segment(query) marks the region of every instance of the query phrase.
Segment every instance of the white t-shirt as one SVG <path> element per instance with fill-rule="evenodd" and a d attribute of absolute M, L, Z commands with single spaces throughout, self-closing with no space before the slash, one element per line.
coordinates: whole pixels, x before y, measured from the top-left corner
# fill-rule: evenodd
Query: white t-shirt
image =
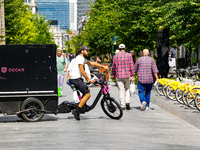
<path fill-rule="evenodd" d="M 82 76 L 82 75 L 79 68 L 79 64 L 85 65 L 86 61 L 87 63 L 87 59 L 85 59 L 82 55 L 78 55 L 77 57 L 73 59 L 73 60 L 70 64 L 72 65 L 70 71 L 69 69 L 70 73 L 70 79 L 75 79 L 83 77 Z"/>

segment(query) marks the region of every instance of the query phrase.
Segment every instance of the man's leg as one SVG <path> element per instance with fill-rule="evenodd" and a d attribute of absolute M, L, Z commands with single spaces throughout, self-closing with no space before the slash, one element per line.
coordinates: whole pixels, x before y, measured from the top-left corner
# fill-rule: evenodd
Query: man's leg
<path fill-rule="evenodd" d="M 83 95 L 83 96 L 79 104 L 76 108 L 75 110 L 72 110 L 72 114 L 73 114 L 76 120 L 80 120 L 80 116 L 79 118 L 81 109 L 82 108 L 90 97 L 90 90 L 87 86 L 82 80 L 83 79 L 71 79 L 68 81 L 72 84 L 74 84 L 78 91 L 79 90 Z"/>
<path fill-rule="evenodd" d="M 58 75 L 58 87 L 62 88 L 61 89 L 61 96 L 63 92 L 63 87 L 64 79 L 64 75 Z"/>
<path fill-rule="evenodd" d="M 145 94 L 146 104 L 147 102 L 146 106 L 149 107 L 150 101 L 150 95 L 152 87 L 152 83 L 148 84 L 146 84 L 146 96 Z"/>
<path fill-rule="evenodd" d="M 88 93 L 84 95 L 81 100 L 78 106 L 78 107 L 82 108 L 91 96 L 90 93 Z M 88 90 L 90 91 L 89 87 Z"/>
<path fill-rule="evenodd" d="M 60 80 L 61 84 L 60 82 L 61 92 L 61 96 L 63 93 L 63 89 L 64 79 L 65 75 L 61 75 Z"/>
<path fill-rule="evenodd" d="M 76 120 L 80 120 L 80 116 L 79 118 L 80 114 L 81 108 L 84 106 L 90 97 L 91 96 L 90 93 L 88 93 L 84 95 L 81 100 L 79 104 L 76 108 L 76 109 L 72 111 L 72 113 L 74 116 Z"/>
<path fill-rule="evenodd" d="M 125 78 L 124 80 L 125 86 L 124 85 L 125 89 L 125 98 L 126 108 L 129 109 L 130 109 L 130 79 L 129 78 Z"/>
<path fill-rule="evenodd" d="M 146 101 L 145 92 L 145 88 L 146 84 L 143 84 L 138 82 L 138 92 L 141 103 L 142 104 L 140 110 L 143 111 L 145 110 L 146 106 Z"/>
<path fill-rule="evenodd" d="M 116 80 L 117 86 L 118 84 L 119 98 L 120 104 L 123 109 L 124 109 L 126 105 L 124 97 L 124 80 L 119 78 L 118 78 Z"/>
<path fill-rule="evenodd" d="M 144 84 L 138 82 L 138 93 L 141 103 L 144 102 L 146 102 L 145 95 L 145 88 Z"/>

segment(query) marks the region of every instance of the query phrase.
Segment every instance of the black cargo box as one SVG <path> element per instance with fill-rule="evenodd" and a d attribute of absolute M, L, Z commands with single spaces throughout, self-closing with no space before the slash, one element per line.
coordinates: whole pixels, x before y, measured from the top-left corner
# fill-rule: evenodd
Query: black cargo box
<path fill-rule="evenodd" d="M 1 45 L 0 48 L 0 107 L 0 111 L 4 113 L 4 112 L 10 114 L 14 111 L 19 111 L 22 103 L 26 98 L 32 97 L 36 97 L 40 99 L 45 105 L 46 110 L 56 110 L 58 102 L 57 91 L 57 82 L 56 59 L 56 45 L 51 44 L 49 45 Z M 12 109 L 7 110 L 10 104 L 12 104 Z"/>

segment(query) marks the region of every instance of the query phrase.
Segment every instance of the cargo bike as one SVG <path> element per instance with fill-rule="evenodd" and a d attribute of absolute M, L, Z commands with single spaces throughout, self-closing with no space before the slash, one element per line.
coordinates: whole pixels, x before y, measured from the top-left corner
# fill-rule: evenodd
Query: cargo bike
<path fill-rule="evenodd" d="M 70 101 L 65 101 L 58 106 L 58 92 L 57 81 L 56 58 L 56 45 L 52 44 L 46 45 L 0 45 L 0 69 L 1 67 L 0 76 L 0 113 L 2 113 L 6 116 L 7 115 L 16 115 L 21 118 L 27 121 L 31 122 L 35 122 L 41 120 L 45 114 L 49 114 L 68 113 L 73 109 L 75 109 L 78 104 Z M 110 97 L 108 83 L 105 79 L 100 80 L 99 83 L 101 86 L 100 90 L 96 98 L 91 106 L 85 105 L 80 112 L 84 113 L 89 111 L 94 108 L 103 94 L 103 98 L 101 100 L 101 106 L 103 110 L 107 116 L 113 119 L 119 119 L 122 117 L 123 113 L 122 109 L 119 104 L 114 98 Z M 74 88 L 72 84 L 72 88 Z"/>

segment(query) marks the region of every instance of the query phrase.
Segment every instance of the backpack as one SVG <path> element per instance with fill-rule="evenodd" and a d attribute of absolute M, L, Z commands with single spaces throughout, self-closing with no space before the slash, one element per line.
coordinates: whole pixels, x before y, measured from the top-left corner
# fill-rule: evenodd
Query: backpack
<path fill-rule="evenodd" d="M 63 54 L 64 64 L 65 62 L 65 55 Z"/>
<path fill-rule="evenodd" d="M 72 59 L 75 58 L 74 54 L 71 54 L 69 55 L 70 63 Z"/>

